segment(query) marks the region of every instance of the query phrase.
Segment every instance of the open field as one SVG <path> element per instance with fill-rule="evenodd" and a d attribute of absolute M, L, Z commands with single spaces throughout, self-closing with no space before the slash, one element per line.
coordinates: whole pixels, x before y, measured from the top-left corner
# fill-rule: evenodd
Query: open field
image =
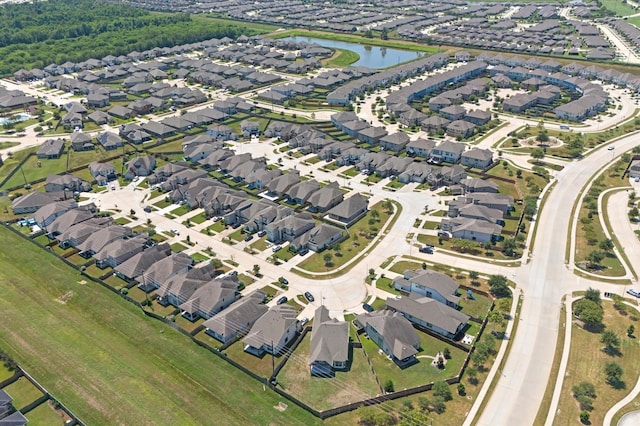
<path fill-rule="evenodd" d="M 0 309 L 3 313 L 3 326 L 0 330 L 0 345 L 51 392 L 88 424 L 207 424 L 214 418 L 224 418 L 227 424 L 319 424 L 318 420 L 291 404 L 283 413 L 272 408 L 282 399 L 215 356 L 163 324 L 142 315 L 139 310 L 119 297 L 93 284 L 82 285 L 77 273 L 50 254 L 3 228 L 0 232 L 0 239 L 15 250 L 0 252 L 0 278 L 2 294 Z M 62 295 L 67 295 L 66 304 L 55 301 Z"/>
<path fill-rule="evenodd" d="M 630 324 L 634 324 L 637 330 L 640 313 L 631 307 L 627 307 L 624 315 L 614 309 L 613 304 L 608 301 L 603 301 L 605 330 L 610 330 L 616 333 L 620 339 L 620 355 L 608 355 L 603 349 L 604 345 L 600 343 L 601 333 L 585 330 L 578 321 L 573 321 L 570 353 L 566 375 L 559 403 L 559 412 L 556 417 L 554 424 L 561 425 L 569 424 L 573 421 L 577 422 L 580 410 L 571 390 L 573 386 L 577 385 L 584 381 L 591 382 L 595 387 L 596 397 L 593 401 L 594 410 L 590 412 L 590 424 L 597 425 L 602 424 L 605 413 L 618 401 L 628 394 L 634 385 L 640 372 L 640 348 L 637 342 L 637 338 L 631 338 L 626 335 L 626 329 Z M 620 365 L 623 371 L 622 379 L 624 387 L 616 389 L 605 382 L 604 368 L 606 363 L 612 361 Z"/>

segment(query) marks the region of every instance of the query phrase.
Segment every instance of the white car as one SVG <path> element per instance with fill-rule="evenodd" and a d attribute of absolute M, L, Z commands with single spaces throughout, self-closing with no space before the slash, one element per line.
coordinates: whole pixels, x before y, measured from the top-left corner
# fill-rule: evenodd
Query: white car
<path fill-rule="evenodd" d="M 176 229 L 172 229 L 169 231 L 173 234 L 177 236 L 180 235 L 179 231 Z"/>
<path fill-rule="evenodd" d="M 627 293 L 637 298 L 640 298 L 640 290 L 633 289 L 629 289 L 628 288 Z"/>
<path fill-rule="evenodd" d="M 610 146 L 607 148 L 609 151 L 612 151 L 616 148 L 614 146 Z"/>

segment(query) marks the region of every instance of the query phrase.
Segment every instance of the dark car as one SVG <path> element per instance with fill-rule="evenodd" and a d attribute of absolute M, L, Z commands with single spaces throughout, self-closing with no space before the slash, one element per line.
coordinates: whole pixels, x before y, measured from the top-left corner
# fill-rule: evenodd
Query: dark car
<path fill-rule="evenodd" d="M 425 245 L 427 246 L 420 247 L 419 251 L 422 253 L 434 254 L 433 253 L 433 246 L 429 245 Z"/>
<path fill-rule="evenodd" d="M 305 298 L 310 302 L 314 302 L 315 299 L 312 294 L 308 291 L 304 293 Z"/>
<path fill-rule="evenodd" d="M 284 278 L 281 278 L 280 282 L 284 285 L 288 285 L 289 283 L 287 279 L 283 277 Z"/>
<path fill-rule="evenodd" d="M 363 309 L 368 312 L 372 312 L 376 310 L 370 305 L 366 303 L 363 304 Z"/>
<path fill-rule="evenodd" d="M 285 296 L 283 296 L 279 298 L 276 303 L 278 304 L 276 305 L 280 305 L 286 303 L 288 300 L 289 299 Z"/>
<path fill-rule="evenodd" d="M 253 239 L 253 234 L 248 234 L 244 239 L 245 242 L 247 242 Z"/>

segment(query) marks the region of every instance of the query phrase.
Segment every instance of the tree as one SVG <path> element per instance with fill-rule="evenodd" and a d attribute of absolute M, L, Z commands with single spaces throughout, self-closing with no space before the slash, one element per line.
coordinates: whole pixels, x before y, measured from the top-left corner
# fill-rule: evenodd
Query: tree
<path fill-rule="evenodd" d="M 258 276 L 260 275 L 260 265 L 256 264 L 254 264 L 253 267 L 253 275 Z"/>
<path fill-rule="evenodd" d="M 491 293 L 495 296 L 500 298 L 503 297 L 509 297 L 511 294 L 507 282 L 507 278 L 502 275 L 491 275 L 488 282 L 490 289 Z"/>
<path fill-rule="evenodd" d="M 599 268 L 601 261 L 604 259 L 605 255 L 602 251 L 596 250 L 594 250 L 589 253 L 587 257 L 587 261 L 589 262 L 589 267 L 593 269 Z"/>
<path fill-rule="evenodd" d="M 494 323 L 500 326 L 504 325 L 505 320 L 503 315 L 502 313 L 497 311 L 498 310 L 494 310 L 489 313 L 488 317 L 488 321 L 492 323 Z"/>
<path fill-rule="evenodd" d="M 503 250 L 502 250 L 505 255 L 509 257 L 513 256 L 515 255 L 515 251 L 517 247 L 517 243 L 515 239 L 511 238 L 509 239 L 505 239 L 502 244 Z"/>
<path fill-rule="evenodd" d="M 615 388 L 621 387 L 622 383 L 622 377 L 623 371 L 619 364 L 615 362 L 611 361 L 606 364 L 605 369 L 606 382 Z"/>
<path fill-rule="evenodd" d="M 430 406 L 430 402 L 428 398 L 422 396 L 418 398 L 418 406 L 422 411 L 426 411 L 428 410 Z"/>
<path fill-rule="evenodd" d="M 595 303 L 599 305 L 601 304 L 601 295 L 600 290 L 589 287 L 585 292 L 584 299 L 593 301 Z"/>
<path fill-rule="evenodd" d="M 590 424 L 590 413 L 587 411 L 582 411 L 580 414 L 580 419 L 581 423 L 586 424 L 584 425 Z"/>
<path fill-rule="evenodd" d="M 594 328 L 600 325 L 602 321 L 603 317 L 603 311 L 601 307 L 594 302 L 590 300 L 586 299 L 582 299 L 574 303 L 574 312 L 585 324 L 586 328 Z"/>
<path fill-rule="evenodd" d="M 609 354 L 614 354 L 619 353 L 620 340 L 617 334 L 610 330 L 605 330 L 602 334 L 600 342 L 605 345 L 605 352 Z"/>
<path fill-rule="evenodd" d="M 489 356 L 489 348 L 482 342 L 477 343 L 474 351 L 472 355 L 471 359 L 476 367 L 481 368 L 483 367 L 484 363 L 488 360 Z"/>
<path fill-rule="evenodd" d="M 210 263 L 214 269 L 218 269 L 223 266 L 223 264 L 221 260 L 217 258 L 215 258 L 211 260 Z"/>
<path fill-rule="evenodd" d="M 632 337 L 635 330 L 635 328 L 633 324 L 630 324 L 626 331 L 627 335 L 630 337 Z"/>
<path fill-rule="evenodd" d="M 390 393 L 394 392 L 394 384 L 392 380 L 390 379 L 388 379 L 385 383 L 383 388 L 386 393 Z"/>
<path fill-rule="evenodd" d="M 602 240 L 599 244 L 599 248 L 605 252 L 609 252 L 614 249 L 614 244 L 612 240 L 610 239 L 604 239 L 606 240 Z"/>
<path fill-rule="evenodd" d="M 549 137 L 547 132 L 545 131 L 547 130 L 543 130 L 539 132 L 539 133 L 536 137 L 536 141 L 541 142 L 547 142 L 549 141 Z"/>
<path fill-rule="evenodd" d="M 545 154 L 543 149 L 538 148 L 531 151 L 531 157 L 538 162 L 544 158 Z"/>
<path fill-rule="evenodd" d="M 387 40 L 388 38 L 388 30 L 386 27 L 382 29 L 381 34 L 381 39 L 383 40 Z"/>
<path fill-rule="evenodd" d="M 458 383 L 457 387 L 457 391 L 460 396 L 465 396 L 466 394 L 466 389 L 463 383 Z"/>
<path fill-rule="evenodd" d="M 331 261 L 333 256 L 331 253 L 327 252 L 323 255 L 323 259 L 325 263 L 325 266 L 329 266 L 331 265 Z"/>
<path fill-rule="evenodd" d="M 445 358 L 446 359 L 451 359 L 451 353 L 449 348 L 448 347 L 444 347 L 446 348 L 443 351 L 443 355 Z"/>
<path fill-rule="evenodd" d="M 446 409 L 446 405 L 445 400 L 441 397 L 434 397 L 431 404 L 432 410 L 436 413 L 440 414 L 444 413 Z"/>
<path fill-rule="evenodd" d="M 639 213 L 639 211 L 637 207 L 633 207 L 629 212 L 629 217 L 632 218 L 638 217 Z"/>
<path fill-rule="evenodd" d="M 469 383 L 474 384 L 474 385 L 478 383 L 477 375 L 477 371 L 476 369 L 472 367 L 468 367 L 465 372 L 468 378 Z"/>

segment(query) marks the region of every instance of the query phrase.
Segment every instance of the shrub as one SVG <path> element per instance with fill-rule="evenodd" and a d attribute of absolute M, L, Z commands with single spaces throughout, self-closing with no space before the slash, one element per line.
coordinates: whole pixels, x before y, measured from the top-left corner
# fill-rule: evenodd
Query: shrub
<path fill-rule="evenodd" d="M 394 384 L 392 380 L 390 379 L 388 379 L 385 383 L 383 388 L 386 393 L 390 393 L 394 392 Z"/>
<path fill-rule="evenodd" d="M 580 414 L 580 419 L 581 423 L 586 424 L 590 424 L 590 416 L 589 412 L 586 411 L 582 411 Z"/>

